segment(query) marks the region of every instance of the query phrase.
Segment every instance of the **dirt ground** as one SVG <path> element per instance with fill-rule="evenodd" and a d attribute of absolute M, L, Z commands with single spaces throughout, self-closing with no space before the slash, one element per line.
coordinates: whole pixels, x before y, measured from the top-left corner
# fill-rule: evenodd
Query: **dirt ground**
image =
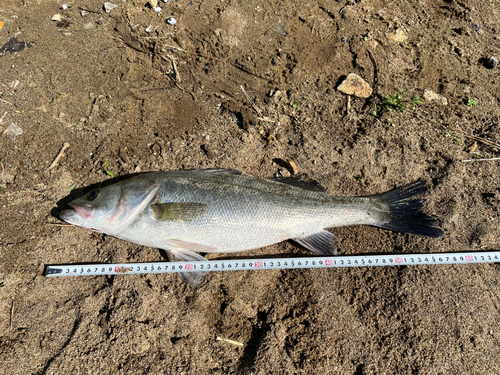
<path fill-rule="evenodd" d="M 117 7 L 106 14 L 102 1 L 81 0 L 62 10 L 63 0 L 1 0 L 0 13 L 0 92 L 0 371 L 4 374 L 374 374 L 473 374 L 500 373 L 500 269 L 497 264 L 210 273 L 195 291 L 174 275 L 158 275 L 74 278 L 44 278 L 43 273 L 46 264 L 165 261 L 158 249 L 146 248 L 64 224 L 57 217 L 63 204 L 92 184 L 139 171 L 224 167 L 256 176 L 291 175 L 279 160 L 292 159 L 300 172 L 320 182 L 331 194 L 352 196 L 379 193 L 423 178 L 430 182 L 426 210 L 437 218 L 446 235 L 440 239 L 428 239 L 367 227 L 335 228 L 340 254 L 417 253 L 499 250 L 500 169 L 498 160 L 464 162 L 500 156 L 498 68 L 492 56 L 500 57 L 500 5 L 497 1 L 433 0 L 341 1 L 177 0 L 162 3 L 158 14 L 147 1 L 115 0 Z M 374 90 L 369 99 L 349 98 L 336 89 L 348 73 L 358 73 Z M 254 257 L 311 255 L 305 250 L 287 242 L 237 256 Z M 402 88 L 404 101 L 419 97 L 423 102 L 391 107 L 382 101 Z M 446 97 L 448 105 L 423 100 L 424 89 Z M 70 147 L 52 164 L 65 142 Z M 166 22 L 171 16 L 178 20 L 174 26 Z"/>

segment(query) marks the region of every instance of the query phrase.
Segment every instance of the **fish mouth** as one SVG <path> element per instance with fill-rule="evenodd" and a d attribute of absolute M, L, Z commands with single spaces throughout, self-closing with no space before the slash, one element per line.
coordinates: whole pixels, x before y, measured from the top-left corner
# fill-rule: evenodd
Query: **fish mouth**
<path fill-rule="evenodd" d="M 81 218 L 86 219 L 90 218 L 92 215 L 94 211 L 94 207 L 93 207 L 89 205 L 81 205 L 73 203 L 69 203 L 69 205 Z"/>

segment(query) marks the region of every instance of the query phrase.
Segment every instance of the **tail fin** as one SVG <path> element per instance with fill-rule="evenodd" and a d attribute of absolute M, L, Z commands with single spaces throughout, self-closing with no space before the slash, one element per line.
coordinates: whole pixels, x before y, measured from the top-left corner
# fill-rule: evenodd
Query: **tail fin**
<path fill-rule="evenodd" d="M 437 238 L 441 237 L 444 233 L 441 229 L 434 227 L 435 221 L 422 211 L 422 204 L 426 201 L 422 199 L 413 199 L 417 196 L 424 194 L 427 190 L 425 181 L 418 181 L 409 185 L 395 189 L 383 194 L 376 196 L 389 206 L 391 218 L 389 222 L 375 226 L 390 230 L 417 235 Z"/>

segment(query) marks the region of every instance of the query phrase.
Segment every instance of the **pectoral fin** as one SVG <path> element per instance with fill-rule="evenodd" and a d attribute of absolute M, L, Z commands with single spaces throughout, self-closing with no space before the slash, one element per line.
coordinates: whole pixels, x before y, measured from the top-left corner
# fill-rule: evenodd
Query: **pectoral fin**
<path fill-rule="evenodd" d="M 336 243 L 336 237 L 331 233 L 327 231 L 323 230 L 315 234 L 303 237 L 293 238 L 293 240 L 315 253 L 323 255 L 337 255 Z"/>
<path fill-rule="evenodd" d="M 171 203 L 161 203 L 153 204 L 151 208 L 153 215 L 156 220 L 165 221 L 191 221 L 197 219 L 201 217 L 207 212 L 209 205 L 201 203 L 193 202 L 175 202 Z"/>

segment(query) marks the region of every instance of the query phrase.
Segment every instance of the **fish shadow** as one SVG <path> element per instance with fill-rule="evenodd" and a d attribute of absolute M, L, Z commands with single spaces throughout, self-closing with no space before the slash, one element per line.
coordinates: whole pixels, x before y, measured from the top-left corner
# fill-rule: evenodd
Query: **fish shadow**
<path fill-rule="evenodd" d="M 58 219 L 60 214 L 62 211 L 70 208 L 69 204 L 74 200 L 86 195 L 89 191 L 105 187 L 143 174 L 148 173 L 149 172 L 142 172 L 138 173 L 129 174 L 113 178 L 96 183 L 85 187 L 77 188 L 71 190 L 69 195 L 68 195 L 56 202 L 56 207 L 52 208 L 50 214 L 54 217 Z"/>

